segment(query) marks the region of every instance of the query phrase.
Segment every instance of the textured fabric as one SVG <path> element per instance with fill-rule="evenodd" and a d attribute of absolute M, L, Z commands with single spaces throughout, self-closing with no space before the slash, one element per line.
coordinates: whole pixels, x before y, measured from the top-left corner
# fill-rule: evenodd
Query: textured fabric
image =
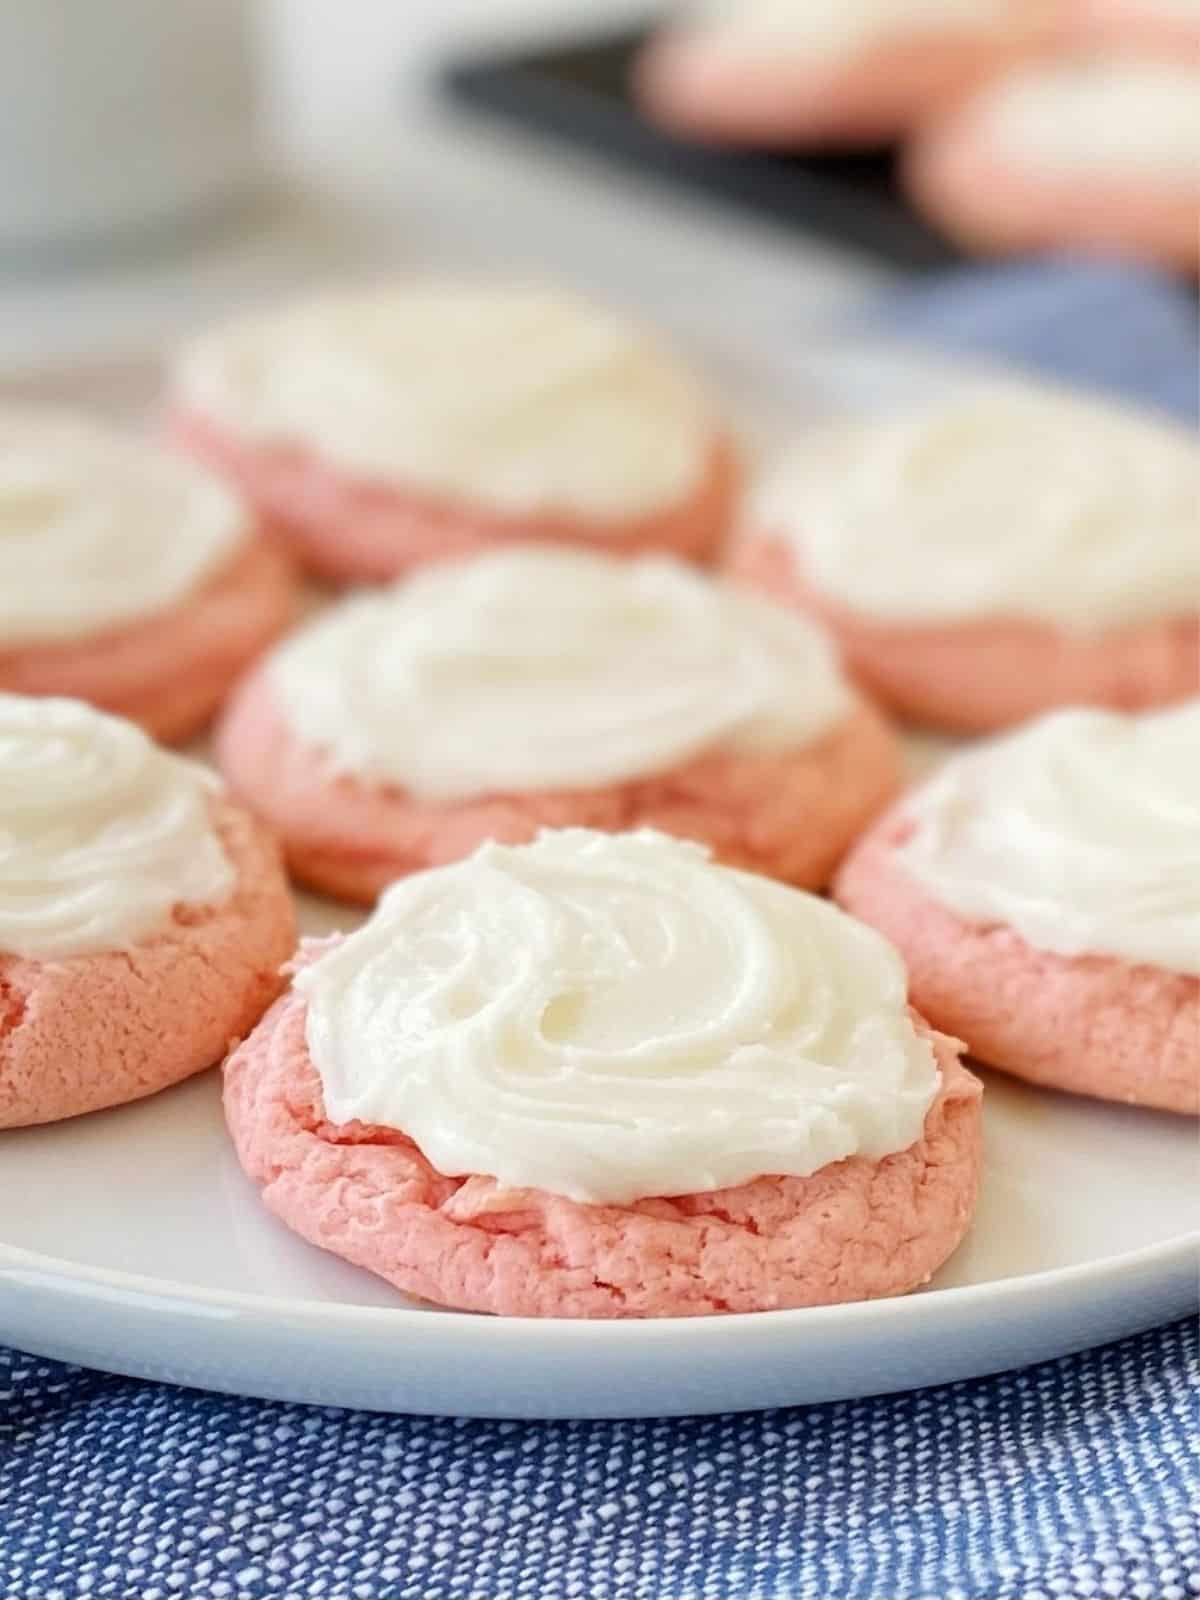
<path fill-rule="evenodd" d="M 1200 318 L 1195 288 L 1154 268 L 1109 261 L 1054 259 L 961 269 L 916 282 L 876 302 L 866 323 L 869 328 L 940 347 L 965 358 L 997 358 L 1057 380 L 1102 390 L 1159 408 L 1193 424 L 1200 420 Z"/>
<path fill-rule="evenodd" d="M 13 1354 L 0 1363 L 4 1434 L 0 1447 L 0 1594 L 7 1600 L 258 1600 L 916 1600 L 1186 1600 L 1200 1592 L 1197 1429 L 1198 1341 L 1194 1325 L 1178 1324 L 1104 1349 L 1002 1377 L 877 1400 L 696 1420 L 526 1424 L 392 1417 L 225 1399 L 88 1373 Z"/>

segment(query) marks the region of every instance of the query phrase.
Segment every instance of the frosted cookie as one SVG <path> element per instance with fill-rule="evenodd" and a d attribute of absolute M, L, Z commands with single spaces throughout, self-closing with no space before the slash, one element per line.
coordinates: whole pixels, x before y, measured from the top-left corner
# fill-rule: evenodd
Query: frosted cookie
<path fill-rule="evenodd" d="M 517 848 L 487 844 L 467 860 L 395 884 L 359 932 L 303 950 L 292 988 L 225 1064 L 225 1110 L 239 1158 L 271 1210 L 297 1232 L 408 1292 L 445 1305 L 512 1316 L 637 1317 L 761 1310 L 898 1294 L 925 1282 L 964 1236 L 974 1209 L 980 1161 L 980 1086 L 958 1061 L 959 1047 L 908 1012 L 902 963 L 881 938 L 825 901 L 754 876 L 714 866 L 699 847 L 647 831 L 615 836 L 566 829 Z"/>
<path fill-rule="evenodd" d="M 908 968 L 913 1003 L 937 1026 L 960 1035 L 977 1058 L 1034 1082 L 1110 1099 L 1183 1112 L 1200 1112 L 1200 705 L 1200 701 L 1140 718 L 1093 711 L 1060 712 L 951 761 L 930 783 L 904 798 L 853 853 L 837 878 L 837 899 L 896 944 Z"/>
<path fill-rule="evenodd" d="M 1067 248 L 1123 253 L 1193 272 L 1200 263 L 1200 62 L 1119 56 L 1070 58 L 1027 66 L 993 83 L 918 139 L 906 157 L 906 180 L 915 200 L 929 215 L 968 248 L 1004 252 Z"/>
<path fill-rule="evenodd" d="M 296 940 L 293 913 L 277 850 L 262 827 L 224 797 L 219 783 L 195 764 L 159 749 L 135 725 L 66 699 L 0 695 L 0 1128 L 47 1122 L 143 1097 L 216 1063 L 280 991 L 280 968 Z"/>
<path fill-rule="evenodd" d="M 717 0 L 702 0 L 661 32 L 643 54 L 635 74 L 639 96 L 650 115 L 678 132 L 710 140 L 771 146 L 886 142 L 905 132 L 935 108 L 971 89 L 986 75 L 1022 58 L 1045 38 L 1054 6 L 1033 0 Z"/>
<path fill-rule="evenodd" d="M 872 693 L 911 719 L 967 732 L 997 729 L 1046 709 L 1074 702 L 1137 710 L 1178 700 L 1200 691 L 1200 448 L 1184 429 L 1141 413 L 1016 384 L 972 390 L 952 404 L 900 418 L 831 424 L 807 433 L 761 485 L 730 555 L 731 570 L 738 578 L 819 616 L 835 635 L 848 668 Z"/>
<path fill-rule="evenodd" d="M 648 335 L 611 313 L 547 288 L 415 283 L 316 299 L 219 328 L 184 348 L 173 374 L 171 431 L 179 442 L 230 475 L 309 569 L 334 581 L 385 580 L 424 564 L 525 540 L 597 545 L 616 555 L 663 549 L 693 560 L 710 556 L 727 527 L 737 479 L 732 446 L 699 381 Z"/>
<path fill-rule="evenodd" d="M 257 539 L 252 517 L 243 503 L 211 473 L 158 446 L 63 412 L 0 406 L 0 547 L 4 570 L 0 593 L 0 691 L 79 697 L 136 721 L 157 737 L 179 742 L 200 729 L 253 657 L 284 629 L 293 609 L 293 584 L 283 557 Z"/>
<path fill-rule="evenodd" d="M 273 652 L 238 691 L 218 732 L 218 760 L 235 790 L 277 830 L 297 877 L 347 899 L 369 901 L 402 873 L 455 860 L 486 839 L 525 842 L 545 826 L 581 825 L 614 831 L 641 823 L 705 842 L 723 859 L 809 887 L 824 883 L 851 842 L 898 788 L 899 763 L 896 737 L 844 682 L 824 636 L 800 618 L 661 556 L 624 563 L 589 552 L 529 547 L 428 570 L 402 586 L 347 599 Z"/>

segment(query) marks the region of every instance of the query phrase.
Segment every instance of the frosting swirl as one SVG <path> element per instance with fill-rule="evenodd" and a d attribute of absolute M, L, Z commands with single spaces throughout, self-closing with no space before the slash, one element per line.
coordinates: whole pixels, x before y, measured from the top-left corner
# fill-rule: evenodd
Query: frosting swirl
<path fill-rule="evenodd" d="M 157 748 L 134 724 L 96 711 L 76 701 L 0 694 L 0 952 L 46 961 L 132 946 L 166 922 L 174 905 L 219 903 L 233 891 L 234 871 L 211 821 L 210 804 L 217 783 L 198 765 Z"/>
<path fill-rule="evenodd" d="M 0 556 L 5 576 L 0 588 L 0 648 L 81 637 L 167 609 L 215 573 L 247 536 L 247 515 L 231 493 L 206 471 L 143 440 L 124 436 L 66 413 L 3 407 L 0 411 Z"/>
<path fill-rule="evenodd" d="M 1200 449 L 1187 432 L 1169 423 L 1053 390 L 997 383 L 972 388 L 954 401 L 905 418 L 830 425 L 806 435 L 763 482 L 752 508 L 753 525 L 788 538 L 816 587 L 858 611 L 889 622 L 933 624 L 992 618 L 1030 618 L 1081 631 L 1122 625 L 1200 609 L 1200 542 L 1195 533 L 1200 494 Z"/>
<path fill-rule="evenodd" d="M 395 883 L 366 924 L 298 973 L 294 982 L 307 999 L 307 1042 L 332 1120 L 358 1119 L 403 1130 L 442 1173 L 490 1175 L 511 1188 L 534 1187 L 592 1203 L 628 1204 L 636 1199 L 718 1189 L 766 1174 L 805 1175 L 856 1152 L 876 1160 L 917 1140 L 939 1080 L 933 1050 L 909 1020 L 902 961 L 881 937 L 819 898 L 711 863 L 703 849 L 647 830 L 616 836 L 569 828 L 518 848 L 486 844 L 469 859 Z"/>
<path fill-rule="evenodd" d="M 794 747 L 813 739 L 849 713 L 854 702 L 822 634 L 780 607 L 721 586 L 677 562 L 657 557 L 628 562 L 587 552 L 527 546 L 466 563 L 438 566 L 399 586 L 350 599 L 281 645 L 270 659 L 269 674 L 289 724 L 304 741 L 322 747 L 339 769 L 443 801 L 497 791 L 587 788 L 660 773 L 718 745 Z"/>
<path fill-rule="evenodd" d="M 1035 170 L 1096 177 L 1200 188 L 1200 69 L 1188 62 L 1131 58 L 1078 58 L 1060 63 L 1039 63 L 1000 80 L 983 92 L 973 112 L 1003 157 L 1018 157 Z"/>
<path fill-rule="evenodd" d="M 468 500 L 512 515 L 561 510 L 599 519 L 647 514 L 676 501 L 696 487 L 712 445 L 715 426 L 703 387 L 649 336 L 612 313 L 547 288 L 417 281 L 310 300 L 232 323 L 192 342 L 182 352 L 173 378 L 177 402 L 255 442 L 311 449 L 349 474 L 409 490 Z"/>
<path fill-rule="evenodd" d="M 1069 956 L 1100 954 L 1183 973 L 1200 974 L 1200 699 L 1144 717 L 1077 709 L 1053 714 L 955 759 L 905 803 L 916 828 L 897 853 L 902 864 L 939 902 L 969 920 L 1011 926 L 1033 947 Z"/>

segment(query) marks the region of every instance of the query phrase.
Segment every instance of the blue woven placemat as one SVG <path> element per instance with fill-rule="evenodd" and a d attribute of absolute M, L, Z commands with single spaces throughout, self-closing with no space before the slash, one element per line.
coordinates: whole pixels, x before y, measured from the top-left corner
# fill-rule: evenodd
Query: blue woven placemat
<path fill-rule="evenodd" d="M 1200 1344 L 1194 1324 L 1177 1324 L 1107 1348 L 1001 1377 L 882 1399 L 760 1414 L 662 1422 L 514 1424 L 356 1414 L 209 1396 L 87 1372 L 0 1350 L 0 1600 L 768 1600 L 1189 1600 L 1200 1593 Z M 1054 263 L 964 273 L 890 297 L 873 321 L 882 330 L 970 355 L 1001 356 L 1069 380 L 1091 383 L 1195 419 L 1197 387 L 1196 299 L 1172 281 L 1124 267 Z"/>
<path fill-rule="evenodd" d="M 695 1420 L 528 1424 L 394 1417 L 220 1398 L 91 1373 L 15 1355 L 0 1363 L 5 1422 L 0 1448 L 0 1594 L 7 1600 L 259 1600 L 976 1600 L 1187 1600 L 1200 1592 L 1197 1431 L 1199 1343 L 1194 1325 L 1178 1324 L 1106 1348 L 1002 1377 L 869 1401 Z"/>
<path fill-rule="evenodd" d="M 960 269 L 920 280 L 880 300 L 865 321 L 868 328 L 931 344 L 962 358 L 999 358 L 1037 374 L 1143 404 L 1194 425 L 1200 420 L 1200 307 L 1195 288 L 1166 273 L 1125 262 L 1058 259 Z"/>

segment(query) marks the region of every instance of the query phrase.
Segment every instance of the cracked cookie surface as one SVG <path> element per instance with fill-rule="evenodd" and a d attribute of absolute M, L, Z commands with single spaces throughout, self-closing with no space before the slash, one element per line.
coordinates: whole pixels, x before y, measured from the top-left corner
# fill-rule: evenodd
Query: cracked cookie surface
<path fill-rule="evenodd" d="M 405 1293 L 459 1309 L 510 1315 L 603 1318 L 698 1315 L 816 1305 L 898 1294 L 923 1284 L 960 1243 L 974 1210 L 981 1158 L 980 1083 L 960 1064 L 957 1042 L 930 1032 L 943 1079 L 917 1143 L 878 1162 L 858 1156 L 826 1166 L 808 1178 L 767 1176 L 721 1191 L 641 1200 L 627 1206 L 581 1204 L 538 1189 L 505 1190 L 487 1176 L 449 1177 L 436 1171 L 411 1139 L 396 1129 L 328 1122 L 305 1036 L 306 1001 L 293 991 L 282 997 L 225 1064 L 225 1111 L 239 1159 L 273 1213 L 309 1241 L 377 1274 Z"/>

